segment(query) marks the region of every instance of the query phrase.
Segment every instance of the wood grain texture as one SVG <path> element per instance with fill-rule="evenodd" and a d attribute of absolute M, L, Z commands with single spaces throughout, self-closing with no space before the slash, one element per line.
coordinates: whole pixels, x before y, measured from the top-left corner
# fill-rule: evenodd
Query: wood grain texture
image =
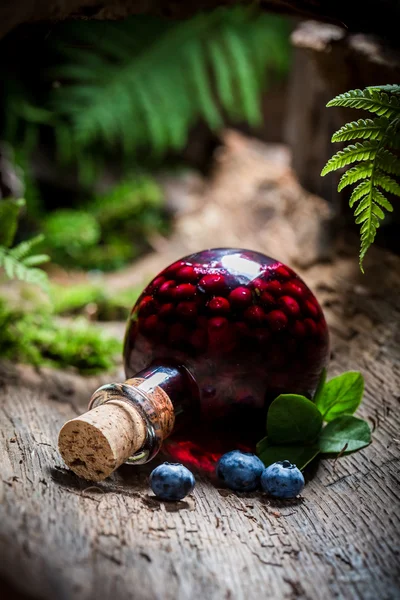
<path fill-rule="evenodd" d="M 343 255 L 330 264 L 312 266 L 305 277 L 324 305 L 333 339 L 330 375 L 349 369 L 360 369 L 366 376 L 366 392 L 361 414 L 375 426 L 372 445 L 360 452 L 337 460 L 324 460 L 309 469 L 307 486 L 299 501 L 272 501 L 262 494 L 239 495 L 216 487 L 212 481 L 199 477 L 194 494 L 178 504 L 157 503 L 148 487 L 149 467 L 122 467 L 108 480 L 93 487 L 67 470 L 57 451 L 57 434 L 63 422 L 84 410 L 87 397 L 105 378 L 85 380 L 74 375 L 47 370 L 40 372 L 4 363 L 0 371 L 1 449 L 0 576 L 20 592 L 47 600 L 117 600 L 256 599 L 263 597 L 282 599 L 394 599 L 399 597 L 399 462 L 400 340 L 399 325 L 400 303 L 400 259 L 376 250 L 370 253 L 364 278 L 358 273 L 355 247 L 350 256 Z"/>

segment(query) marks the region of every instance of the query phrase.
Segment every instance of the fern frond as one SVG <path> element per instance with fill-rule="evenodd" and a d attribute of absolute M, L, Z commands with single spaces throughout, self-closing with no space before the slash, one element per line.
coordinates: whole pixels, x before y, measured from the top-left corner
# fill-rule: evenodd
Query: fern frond
<path fill-rule="evenodd" d="M 44 234 L 40 234 L 28 240 L 22 242 L 10 250 L 9 249 L 9 253 L 18 261 L 23 261 L 32 250 L 36 246 L 41 243 L 44 239 Z"/>
<path fill-rule="evenodd" d="M 370 177 L 372 172 L 372 162 L 366 161 L 352 167 L 342 175 L 338 185 L 338 191 L 342 191 L 345 187 L 363 179 Z"/>
<path fill-rule="evenodd" d="M 44 240 L 44 235 L 39 235 L 31 239 L 24 241 L 13 248 L 7 248 L 0 245 L 0 268 L 3 268 L 7 276 L 11 279 L 15 278 L 26 282 L 36 284 L 46 290 L 48 289 L 48 279 L 47 274 L 42 270 L 35 267 L 48 261 L 49 257 L 44 254 L 30 255 L 33 248 Z"/>
<path fill-rule="evenodd" d="M 364 196 L 368 194 L 370 191 L 370 182 L 371 181 L 367 180 L 359 184 L 353 191 L 350 197 L 349 204 L 351 208 L 352 206 Z"/>
<path fill-rule="evenodd" d="M 379 153 L 376 158 L 376 167 L 382 171 L 386 173 L 396 175 L 400 175 L 400 158 L 387 149 L 381 149 Z"/>
<path fill-rule="evenodd" d="M 400 186 L 394 179 L 389 176 L 382 173 L 377 169 L 374 175 L 374 184 L 378 185 L 388 192 L 395 195 L 400 196 Z"/>
<path fill-rule="evenodd" d="M 375 158 L 379 143 L 376 139 L 371 141 L 357 142 L 356 144 L 350 145 L 336 153 L 328 162 L 321 173 L 322 176 L 334 170 L 336 170 L 354 162 L 370 160 Z"/>
<path fill-rule="evenodd" d="M 393 207 L 392 205 L 387 199 L 381 191 L 376 188 L 373 188 L 372 192 L 373 200 L 388 211 L 388 212 L 392 212 L 393 211 Z"/>
<path fill-rule="evenodd" d="M 28 267 L 32 267 L 41 265 L 50 261 L 50 256 L 46 254 L 37 254 L 39 255 L 34 255 L 26 257 L 23 261 L 23 264 Z"/>
<path fill-rule="evenodd" d="M 346 147 L 335 154 L 328 162 L 320 174 L 324 175 L 354 162 L 359 162 L 341 176 L 338 186 L 338 192 L 347 186 L 362 181 L 353 190 L 349 200 L 350 207 L 354 207 L 355 222 L 360 226 L 361 241 L 360 256 L 360 268 L 363 273 L 363 261 L 368 249 L 374 241 L 376 232 L 385 216 L 384 210 L 392 213 L 393 207 L 382 190 L 400 198 L 400 185 L 392 176 L 400 176 L 400 156 L 388 149 L 400 149 L 400 85 L 388 85 L 386 86 L 372 86 L 363 90 L 353 90 L 340 95 L 329 102 L 327 106 L 343 106 L 364 109 L 376 114 L 381 118 L 363 119 L 346 124 L 333 135 L 332 140 L 341 142 L 361 138 L 368 140 Z"/>
<path fill-rule="evenodd" d="M 386 85 L 374 86 L 369 86 L 366 88 L 370 90 L 374 90 L 383 91 L 392 94 L 400 95 L 400 85 L 396 84 L 384 84 Z"/>
<path fill-rule="evenodd" d="M 367 139 L 377 140 L 381 139 L 387 127 L 389 122 L 386 117 L 381 117 L 377 119 L 361 119 L 348 123 L 339 129 L 332 137 L 331 142 L 339 142 L 362 138 Z"/>
<path fill-rule="evenodd" d="M 400 98 L 395 95 L 391 95 L 385 92 L 375 88 L 367 88 L 363 90 L 357 89 L 346 92 L 337 96 L 326 104 L 328 107 L 339 106 L 366 110 L 379 116 L 384 116 L 391 118 L 400 115 Z"/>
<path fill-rule="evenodd" d="M 48 289 L 48 278 L 46 273 L 41 269 L 27 265 L 22 262 L 15 257 L 10 250 L 0 247 L 0 268 L 3 268 L 7 276 L 11 279 L 15 278 L 25 282 L 38 285 L 47 291 Z"/>
<path fill-rule="evenodd" d="M 287 34 L 281 26 L 282 20 L 277 17 L 257 14 L 247 7 L 239 6 L 229 10 L 221 8 L 209 13 L 203 13 L 183 23 L 145 17 L 135 17 L 118 24 L 90 23 L 74 28 L 74 48 L 61 48 L 67 62 L 55 71 L 55 76 L 63 81 L 62 89 L 53 91 L 52 106 L 59 119 L 70 124 L 69 131 L 84 156 L 88 147 L 99 140 L 108 148 L 120 145 L 126 154 L 131 154 L 141 147 L 148 147 L 159 155 L 171 147 L 178 149 L 184 147 L 190 127 L 201 115 L 213 130 L 218 130 L 223 124 L 223 112 L 233 120 L 247 121 L 253 126 L 261 120 L 260 94 L 265 83 L 266 65 L 282 65 L 289 48 Z M 63 130 L 59 137 L 61 145 L 68 134 Z M 259 43 L 248 43 L 256 38 Z"/>

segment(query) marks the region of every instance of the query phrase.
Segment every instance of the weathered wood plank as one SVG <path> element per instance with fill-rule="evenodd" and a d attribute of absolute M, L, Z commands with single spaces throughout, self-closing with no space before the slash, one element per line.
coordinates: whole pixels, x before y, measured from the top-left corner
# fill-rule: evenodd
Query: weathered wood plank
<path fill-rule="evenodd" d="M 39 374 L 28 368 L 3 365 L 0 374 L 1 443 L 0 576 L 17 589 L 35 597 L 50 599 L 156 600 L 278 598 L 390 600 L 399 597 L 399 501 L 400 301 L 400 259 L 376 250 L 368 257 L 366 278 L 360 277 L 353 248 L 351 257 L 344 256 L 327 265 L 314 265 L 305 276 L 324 304 L 333 339 L 332 375 L 349 368 L 362 370 L 366 378 L 366 397 L 360 413 L 374 424 L 373 444 L 363 451 L 336 461 L 326 460 L 312 467 L 308 482 L 300 501 L 275 502 L 258 493 L 242 496 L 218 488 L 201 476 L 193 496 L 177 505 L 159 504 L 152 496 L 146 481 L 150 467 L 122 467 L 110 480 L 92 487 L 66 470 L 56 449 L 57 432 L 64 421 L 78 413 L 98 381 L 50 371 Z"/>

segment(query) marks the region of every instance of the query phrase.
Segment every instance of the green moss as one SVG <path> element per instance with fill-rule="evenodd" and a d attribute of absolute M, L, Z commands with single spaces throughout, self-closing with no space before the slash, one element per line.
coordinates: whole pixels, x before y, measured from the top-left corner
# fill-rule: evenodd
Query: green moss
<path fill-rule="evenodd" d="M 169 226 L 164 206 L 162 190 L 152 177 L 137 174 L 128 177 L 117 184 L 105 193 L 92 196 L 77 209 L 56 209 L 44 218 L 44 231 L 46 239 L 44 247 L 54 261 L 67 267 L 107 271 L 119 269 L 149 249 L 148 236 L 155 231 L 167 235 Z"/>
<path fill-rule="evenodd" d="M 28 363 L 38 366 L 48 366 L 60 368 L 74 367 L 82 374 L 93 374 L 109 370 L 116 365 L 122 350 L 122 345 L 120 341 L 106 334 L 82 317 L 76 319 L 67 324 L 60 323 L 52 314 L 44 310 L 26 314 L 20 310 L 11 308 L 0 297 L 0 357 L 17 362 Z"/>
<path fill-rule="evenodd" d="M 109 290 L 104 283 L 99 283 L 94 284 L 88 283 L 64 287 L 60 285 L 52 284 L 50 292 L 50 296 L 53 303 L 55 313 L 66 315 L 81 313 L 89 304 L 93 306 L 93 310 L 98 320 L 126 320 L 132 307 L 140 294 L 142 288 L 136 287 L 119 291 Z"/>

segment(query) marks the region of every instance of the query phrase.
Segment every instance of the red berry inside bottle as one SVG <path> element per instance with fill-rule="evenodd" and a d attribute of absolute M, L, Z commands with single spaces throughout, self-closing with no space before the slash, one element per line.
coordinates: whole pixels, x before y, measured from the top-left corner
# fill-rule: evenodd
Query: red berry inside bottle
<path fill-rule="evenodd" d="M 176 262 L 161 273 L 147 286 L 133 309 L 126 333 L 124 355 L 127 377 L 172 364 L 175 376 L 164 387 L 175 406 L 176 422 L 175 432 L 164 443 L 164 448 L 176 460 L 204 468 L 211 467 L 222 453 L 236 446 L 254 452 L 254 445 L 264 435 L 266 414 L 269 403 L 280 393 L 312 394 L 328 358 L 328 329 L 322 311 L 314 295 L 292 269 L 273 259 L 256 252 L 237 249 L 216 249 L 197 253 Z M 183 378 L 176 376 L 177 371 L 185 373 Z"/>

